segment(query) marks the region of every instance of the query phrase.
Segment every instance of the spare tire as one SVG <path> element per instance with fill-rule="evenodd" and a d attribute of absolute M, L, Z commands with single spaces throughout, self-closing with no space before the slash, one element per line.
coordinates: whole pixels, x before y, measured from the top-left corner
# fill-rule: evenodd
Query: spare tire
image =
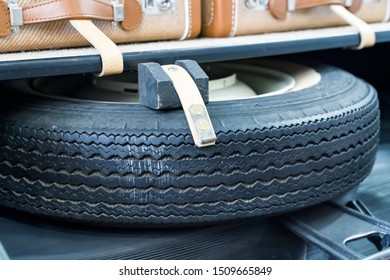
<path fill-rule="evenodd" d="M 376 90 L 364 81 L 338 68 L 313 63 L 308 65 L 320 75 L 319 81 L 303 89 L 291 90 L 287 93 L 234 100 L 211 101 L 207 106 L 217 137 L 216 145 L 203 148 L 195 147 L 183 110 L 154 111 L 136 103 L 86 101 L 30 93 L 39 93 L 32 80 L 12 81 L 2 94 L 11 100 L 0 104 L 0 203 L 8 207 L 53 218 L 104 225 L 135 227 L 139 226 L 178 225 L 223 221 L 247 217 L 277 215 L 324 202 L 356 186 L 369 174 L 375 158 L 380 123 Z"/>

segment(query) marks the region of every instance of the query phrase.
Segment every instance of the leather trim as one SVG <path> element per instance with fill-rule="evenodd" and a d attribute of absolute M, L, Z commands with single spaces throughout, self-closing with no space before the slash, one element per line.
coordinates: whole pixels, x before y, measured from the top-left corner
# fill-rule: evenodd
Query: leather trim
<path fill-rule="evenodd" d="M 112 5 L 108 2 L 100 0 L 81 0 L 77 1 L 73 0 L 48 0 L 42 2 L 36 3 L 22 7 L 24 24 L 31 24 L 54 21 L 64 19 L 95 19 L 111 21 L 114 21 L 113 9 Z M 125 19 L 121 24 L 121 26 L 124 30 L 129 31 L 136 29 L 142 22 L 142 8 L 137 0 L 123 0 L 125 11 Z M 8 36 L 10 33 L 10 17 L 8 7 L 5 1 L 0 1 L 0 36 Z"/>
<path fill-rule="evenodd" d="M 232 0 L 208 0 L 212 1 L 211 5 L 205 5 L 205 7 L 212 7 L 212 11 L 202 10 L 202 17 L 207 14 L 211 12 L 210 19 L 207 25 L 203 25 L 202 31 L 202 35 L 208 37 L 227 37 L 231 33 L 233 25 L 232 20 L 233 22 L 233 4 Z M 202 4 L 202 9 L 204 8 Z"/>
<path fill-rule="evenodd" d="M 288 4 L 287 0 L 270 0 L 269 3 L 269 10 L 271 14 L 274 18 L 282 20 L 283 19 L 285 19 L 288 11 Z"/>
<path fill-rule="evenodd" d="M 43 22 L 52 21 L 62 19 L 94 19 L 113 20 L 113 9 L 110 3 L 97 0 L 83 0 L 79 1 L 69 0 L 49 0 L 47 1 L 41 2 L 23 7 L 23 20 L 25 24 L 29 24 Z"/>
<path fill-rule="evenodd" d="M 316 7 L 320 6 L 331 5 L 335 4 L 345 6 L 345 0 L 296 0 L 296 9 L 304 9 Z M 275 18 L 280 19 L 285 19 L 288 11 L 288 5 L 287 0 L 270 0 L 269 4 L 269 8 L 270 12 Z M 348 7 L 348 10 L 354 13 L 358 11 L 362 4 L 362 0 L 353 0 L 353 3 L 351 7 Z"/>
<path fill-rule="evenodd" d="M 214 8 L 214 4 L 213 0 L 202 0 L 202 27 L 204 28 L 211 25 L 211 24 L 213 20 Z"/>
<path fill-rule="evenodd" d="M 7 4 L 5 2 L 1 1 L 0 2 L 0 37 L 3 36 L 8 36 L 10 33 L 11 32 L 10 27 L 10 16 Z"/>
<path fill-rule="evenodd" d="M 127 31 L 131 31 L 137 28 L 141 23 L 143 18 L 143 14 L 141 5 L 135 0 L 124 0 L 124 7 L 125 19 L 121 24 L 122 29 L 126 30 Z"/>
<path fill-rule="evenodd" d="M 190 32 L 188 38 L 195 38 L 200 35 L 202 25 L 201 18 L 202 20 L 201 8 L 202 10 L 201 4 L 201 0 L 187 0 L 189 1 L 190 11 L 190 19 L 191 23 L 190 25 L 191 27 Z"/>

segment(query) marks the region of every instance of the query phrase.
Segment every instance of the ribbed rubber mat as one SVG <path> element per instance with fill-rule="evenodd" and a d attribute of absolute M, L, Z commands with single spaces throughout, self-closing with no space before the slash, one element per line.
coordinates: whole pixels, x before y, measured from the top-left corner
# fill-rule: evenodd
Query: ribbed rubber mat
<path fill-rule="evenodd" d="M 0 237 L 11 259 L 300 259 L 304 257 L 304 242 L 283 228 L 281 228 L 270 220 L 248 220 L 210 227 L 181 229 L 137 230 L 126 229 L 128 230 L 80 227 L 76 228 L 72 225 L 61 225 L 52 222 L 31 217 L 19 216 L 1 209 L 7 212 L 0 217 Z"/>

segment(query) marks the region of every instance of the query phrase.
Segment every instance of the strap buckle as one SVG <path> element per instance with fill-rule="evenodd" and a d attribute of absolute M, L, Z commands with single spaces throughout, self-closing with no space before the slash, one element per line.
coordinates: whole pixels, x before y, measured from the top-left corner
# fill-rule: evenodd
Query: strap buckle
<path fill-rule="evenodd" d="M 7 0 L 7 4 L 9 9 L 10 15 L 11 34 L 16 35 L 19 33 L 20 27 L 21 26 L 23 25 L 23 17 L 22 8 L 18 5 L 17 0 Z"/>

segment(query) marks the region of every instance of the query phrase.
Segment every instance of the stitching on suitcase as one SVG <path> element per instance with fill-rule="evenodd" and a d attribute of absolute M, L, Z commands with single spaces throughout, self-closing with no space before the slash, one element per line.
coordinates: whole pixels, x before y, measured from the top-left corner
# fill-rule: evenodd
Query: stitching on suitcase
<path fill-rule="evenodd" d="M 210 26 L 212 23 L 214 19 L 214 8 L 215 10 L 214 5 L 214 1 L 216 0 L 209 1 L 211 2 L 211 9 L 210 7 L 211 11 L 210 10 L 211 14 L 209 21 L 204 25 L 206 26 Z"/>
<path fill-rule="evenodd" d="M 60 16 L 50 17 L 46 17 L 34 18 L 29 20 L 25 20 L 25 23 L 37 21 L 35 20 L 45 20 L 62 19 L 66 19 L 63 17 L 68 15 L 62 15 Z M 82 13 L 78 14 L 73 14 L 73 16 L 97 16 L 100 18 L 98 19 L 108 20 L 112 20 L 112 18 L 110 17 L 101 17 L 100 15 L 96 14 L 87 14 Z"/>
<path fill-rule="evenodd" d="M 6 28 L 2 31 L 0 31 L 0 35 L 8 35 L 9 31 L 8 33 L 8 29 L 10 28 L 10 23 L 8 22 L 7 21 L 5 26 Z M 7 5 L 6 7 L 5 2 L 1 2 L 1 7 L 5 14 L 7 14 L 8 10 Z"/>
<path fill-rule="evenodd" d="M 63 0 L 52 0 L 52 1 L 41 3 L 39 3 L 27 6 L 28 7 L 23 7 L 23 10 L 27 10 L 42 6 L 43 6 L 57 2 L 61 2 Z M 110 4 L 96 0 L 91 0 L 91 1 L 102 4 L 107 6 L 111 6 Z"/>
<path fill-rule="evenodd" d="M 36 8 L 37 7 L 45 6 L 50 4 L 62 1 L 63 0 L 53 0 L 51 1 L 34 5 L 26 7 L 23 7 L 23 10 L 27 10 Z M 59 16 L 49 17 L 43 17 L 33 18 L 29 20 L 25 20 L 25 22 L 31 22 L 37 20 L 48 20 L 53 19 L 62 18 L 65 16 L 63 15 Z M 110 17 L 102 17 L 98 14 L 93 14 L 89 13 L 87 14 L 81 13 L 77 13 L 79 14 L 72 14 L 75 16 L 90 15 L 95 16 L 99 16 L 100 19 L 105 19 L 109 20 L 112 18 Z M 100 1 L 95 0 L 91 0 L 94 2 L 109 6 L 107 2 L 107 4 Z"/>
<path fill-rule="evenodd" d="M 236 22 L 236 0 L 232 0 L 232 25 L 231 30 L 229 34 L 229 36 L 234 36 L 233 31 L 234 33 Z"/>
<path fill-rule="evenodd" d="M 60 0 L 54 0 L 44 3 L 40 3 L 33 5 L 25 7 L 23 7 L 23 10 L 27 10 L 42 6 L 43 6 L 57 2 L 62 1 Z"/>
<path fill-rule="evenodd" d="M 188 0 L 189 14 L 189 28 L 187 38 L 190 38 L 192 34 L 192 0 Z"/>

